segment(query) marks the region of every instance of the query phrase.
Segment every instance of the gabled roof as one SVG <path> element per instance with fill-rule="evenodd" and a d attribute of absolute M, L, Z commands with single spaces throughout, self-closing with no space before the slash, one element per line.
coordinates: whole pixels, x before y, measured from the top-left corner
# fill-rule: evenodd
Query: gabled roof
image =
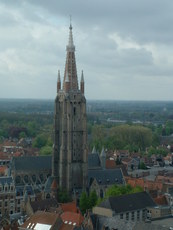
<path fill-rule="evenodd" d="M 88 169 L 96 168 L 101 167 L 101 165 L 99 155 L 98 153 L 91 153 L 93 154 L 88 154 Z"/>
<path fill-rule="evenodd" d="M 148 193 L 144 192 L 139 192 L 141 193 L 136 193 L 124 195 L 118 196 L 110 197 L 104 201 L 99 205 L 97 206 L 102 207 L 109 209 L 110 209 L 116 213 L 121 213 L 129 211 L 144 209 L 147 207 L 152 207 L 156 205 Z"/>
<path fill-rule="evenodd" d="M 52 166 L 52 156 L 23 156 L 21 157 L 14 157 L 12 161 L 12 169 L 14 168 L 16 170 L 28 171 L 30 170 L 34 171 L 47 170 L 51 170 Z"/>
<path fill-rule="evenodd" d="M 31 206 L 33 210 L 33 212 L 35 212 L 39 210 L 41 211 L 48 210 L 52 207 L 58 207 L 58 203 L 56 199 L 52 198 L 48 199 L 38 201 L 34 201 L 30 203 Z"/>
<path fill-rule="evenodd" d="M 79 212 L 78 207 L 77 209 L 76 202 L 74 201 L 72 202 L 64 203 L 60 204 L 63 212 L 72 212 L 76 213 Z"/>
<path fill-rule="evenodd" d="M 88 183 L 90 186 L 90 182 L 91 183 L 93 179 L 96 179 L 97 183 L 101 185 L 118 184 L 122 184 L 124 183 L 123 178 L 122 172 L 121 169 L 117 168 L 119 169 L 108 169 L 88 170 Z"/>
<path fill-rule="evenodd" d="M 53 182 L 54 178 L 53 176 L 49 176 L 46 181 L 45 184 L 45 186 L 44 191 L 48 193 L 52 192 L 51 191 L 51 186 Z"/>
<path fill-rule="evenodd" d="M 24 224 L 20 227 L 23 229 L 47 229 L 49 230 L 53 225 L 54 227 L 55 223 L 57 220 L 59 216 L 58 214 L 54 213 L 45 212 L 41 211 L 37 211 L 36 213 L 26 220 Z"/>

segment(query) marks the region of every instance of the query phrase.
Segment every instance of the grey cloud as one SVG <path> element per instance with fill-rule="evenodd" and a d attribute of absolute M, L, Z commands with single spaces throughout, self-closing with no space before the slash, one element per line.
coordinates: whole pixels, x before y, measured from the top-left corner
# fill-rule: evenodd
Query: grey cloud
<path fill-rule="evenodd" d="M 90 1 L 81 1 L 77 0 L 69 1 L 26 0 L 4 1 L 0 0 L 0 19 L 2 23 L 0 30 L 1 35 L 0 40 L 0 79 L 2 83 L 0 86 L 0 97 L 23 97 L 54 98 L 56 93 L 56 88 L 57 70 L 61 69 L 61 77 L 63 77 L 65 58 L 66 53 L 65 49 L 68 39 L 69 14 L 73 14 L 73 28 L 74 40 L 76 47 L 76 55 L 78 74 L 78 78 L 80 78 L 80 71 L 84 69 L 86 84 L 86 96 L 90 99 L 165 99 L 173 99 L 173 97 L 170 93 L 171 87 L 173 83 L 172 68 L 173 59 L 170 55 L 170 51 L 173 47 L 172 40 L 173 2 L 166 0 L 141 1 L 137 0 L 128 1 L 112 0 L 106 1 L 100 0 Z M 122 45 L 115 40 L 110 39 L 110 35 L 116 33 L 122 40 Z M 128 41 L 133 43 L 128 47 Z M 154 49 L 147 48 L 153 45 Z M 97 85 L 97 93 L 94 86 Z M 161 89 L 164 93 L 160 94 Z"/>

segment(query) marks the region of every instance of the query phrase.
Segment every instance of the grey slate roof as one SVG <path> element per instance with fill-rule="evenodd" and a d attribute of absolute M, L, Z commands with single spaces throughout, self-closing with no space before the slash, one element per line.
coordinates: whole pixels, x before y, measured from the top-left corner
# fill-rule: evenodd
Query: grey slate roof
<path fill-rule="evenodd" d="M 93 154 L 88 154 L 88 169 L 96 168 L 101 167 L 101 162 L 100 161 L 99 154 L 97 153 L 91 153 Z"/>
<path fill-rule="evenodd" d="M 171 228 L 167 227 L 163 227 L 159 225 L 157 225 L 150 223 L 139 222 L 138 224 L 137 222 L 133 229 L 134 230 L 167 230 Z"/>
<path fill-rule="evenodd" d="M 98 184 L 102 185 L 119 184 L 124 184 L 124 182 L 122 172 L 120 168 L 116 168 L 118 169 L 108 169 L 88 170 L 88 184 L 90 185 L 94 178 L 95 179 L 96 179 Z"/>
<path fill-rule="evenodd" d="M 152 207 L 157 205 L 155 203 L 147 192 L 138 192 L 140 193 L 136 193 L 124 195 L 118 196 L 110 197 L 98 205 L 99 207 L 103 207 L 115 211 L 115 213 L 121 213 L 129 211 L 144 209 L 147 207 Z"/>
<path fill-rule="evenodd" d="M 37 171 L 47 169 L 47 170 L 51 170 L 52 166 L 52 156 L 23 156 L 21 157 L 14 157 L 12 160 L 12 169 L 26 171 L 31 171 L 29 170 Z"/>
<path fill-rule="evenodd" d="M 3 186 L 7 183 L 9 186 L 13 181 L 12 177 L 0 177 L 0 184 Z"/>
<path fill-rule="evenodd" d="M 101 230 L 106 229 L 113 230 L 111 229 L 126 230 L 132 230 L 132 229 L 135 224 L 135 222 L 133 221 L 125 221 L 115 216 L 114 217 L 110 217 L 98 216 L 98 221 L 97 228 L 95 229 Z"/>

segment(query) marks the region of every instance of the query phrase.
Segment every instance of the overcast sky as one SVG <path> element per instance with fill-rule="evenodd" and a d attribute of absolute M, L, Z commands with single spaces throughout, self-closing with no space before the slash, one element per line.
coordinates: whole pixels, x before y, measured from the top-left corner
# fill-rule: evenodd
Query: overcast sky
<path fill-rule="evenodd" d="M 68 42 L 69 28 L 69 15 L 72 14 L 73 35 L 76 51 L 76 57 L 78 76 L 80 80 L 81 71 L 84 70 L 86 99 L 138 100 L 173 100 L 173 0 L 167 0 L 82 0 L 0 0 L 0 98 L 33 98 L 54 99 L 56 95 L 56 85 L 58 69 L 61 71 L 61 78 L 63 78 L 65 64 L 66 50 L 66 46 Z"/>

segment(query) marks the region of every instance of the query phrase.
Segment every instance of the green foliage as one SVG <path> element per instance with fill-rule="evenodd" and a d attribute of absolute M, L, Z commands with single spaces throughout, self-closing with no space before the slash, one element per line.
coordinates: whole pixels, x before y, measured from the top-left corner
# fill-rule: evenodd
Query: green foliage
<path fill-rule="evenodd" d="M 20 138 L 26 138 L 26 133 L 24 132 L 20 132 L 19 137 Z"/>
<path fill-rule="evenodd" d="M 89 196 L 89 208 L 92 209 L 92 207 L 96 206 L 98 198 L 95 190 L 93 192 L 92 190 Z"/>
<path fill-rule="evenodd" d="M 94 146 L 100 151 L 102 147 L 103 146 L 104 146 L 108 149 L 114 150 L 115 149 L 126 149 L 130 151 L 131 152 L 136 152 L 140 150 L 145 150 L 145 148 L 150 146 L 152 143 L 153 137 L 151 129 L 141 126 L 133 125 L 129 125 L 125 124 L 127 125 L 122 125 L 114 126 L 110 128 L 109 129 L 102 125 L 95 125 L 92 130 L 92 146 Z"/>
<path fill-rule="evenodd" d="M 148 156 L 150 156 L 154 154 L 159 155 L 166 156 L 168 154 L 168 150 L 162 147 L 153 147 L 151 146 L 148 150 Z"/>
<path fill-rule="evenodd" d="M 52 147 L 49 146 L 45 146 L 41 148 L 40 151 L 40 155 L 51 155 L 52 153 Z"/>
<path fill-rule="evenodd" d="M 95 206 L 96 206 L 98 198 L 96 192 L 97 191 L 91 191 L 91 192 L 88 197 L 87 193 L 84 191 L 83 191 L 80 198 L 79 206 L 82 213 L 83 214 L 87 213 L 86 212 L 86 210 L 91 209 Z"/>
<path fill-rule="evenodd" d="M 82 213 L 82 214 L 86 214 L 85 213 L 89 206 L 89 200 L 87 195 L 85 191 L 83 191 L 80 197 L 79 206 Z"/>
<path fill-rule="evenodd" d="M 93 145 L 98 151 L 102 151 L 101 150 L 105 143 L 106 131 L 103 125 L 94 125 L 92 129 L 92 133 Z"/>
<path fill-rule="evenodd" d="M 141 162 L 139 165 L 139 169 L 145 169 L 143 170 L 147 169 L 146 164 L 145 166 L 144 162 Z"/>
<path fill-rule="evenodd" d="M 58 202 L 61 203 L 66 203 L 71 201 L 71 198 L 68 193 L 65 189 L 61 189 L 61 187 L 58 191 Z"/>
<path fill-rule="evenodd" d="M 53 146 L 53 142 L 51 138 L 52 137 L 48 137 L 47 141 L 47 145 L 51 147 Z"/>
<path fill-rule="evenodd" d="M 41 148 L 47 144 L 47 137 L 43 134 L 39 134 L 39 136 L 38 134 L 34 140 L 32 146 L 33 144 L 33 147 Z"/>
<path fill-rule="evenodd" d="M 106 198 L 113 196 L 117 196 L 127 194 L 139 192 L 143 191 L 143 189 L 142 188 L 138 186 L 138 187 L 133 188 L 129 185 L 125 185 L 121 186 L 114 185 L 110 187 L 109 187 L 106 192 L 105 197 Z"/>

